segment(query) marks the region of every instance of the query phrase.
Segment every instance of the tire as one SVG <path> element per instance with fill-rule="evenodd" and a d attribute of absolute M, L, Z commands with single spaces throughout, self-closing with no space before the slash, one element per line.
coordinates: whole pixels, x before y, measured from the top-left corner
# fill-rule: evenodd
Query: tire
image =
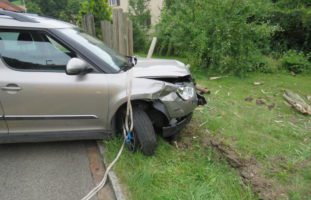
<path fill-rule="evenodd" d="M 134 123 L 133 136 L 135 141 L 139 141 L 132 144 L 132 149 L 135 150 L 141 150 L 143 154 L 147 156 L 151 156 L 154 155 L 156 148 L 157 144 L 155 131 L 153 127 L 152 123 L 149 117 L 146 112 L 142 109 L 138 107 L 134 107 L 133 110 L 133 119 Z"/>

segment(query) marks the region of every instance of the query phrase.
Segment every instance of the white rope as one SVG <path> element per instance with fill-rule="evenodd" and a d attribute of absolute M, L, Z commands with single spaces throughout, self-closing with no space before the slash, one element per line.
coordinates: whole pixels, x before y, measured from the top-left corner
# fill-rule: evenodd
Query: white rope
<path fill-rule="evenodd" d="M 103 178 L 99 184 L 95 187 L 84 197 L 80 200 L 89 200 L 93 197 L 105 186 L 109 172 L 115 164 L 119 159 L 123 151 L 127 135 L 127 133 L 132 132 L 133 128 L 133 111 L 131 102 L 132 84 L 132 80 L 133 74 L 132 70 L 128 70 L 127 73 L 127 86 L 126 90 L 127 100 L 127 106 L 125 120 L 123 130 L 124 140 L 120 149 L 115 159 L 111 162 L 107 168 Z"/>

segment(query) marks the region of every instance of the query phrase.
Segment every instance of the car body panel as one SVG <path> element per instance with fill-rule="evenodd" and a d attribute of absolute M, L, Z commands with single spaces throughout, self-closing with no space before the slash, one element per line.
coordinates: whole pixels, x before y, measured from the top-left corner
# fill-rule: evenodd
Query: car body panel
<path fill-rule="evenodd" d="M 137 63 L 133 69 L 134 71 L 134 75 L 135 77 L 154 78 L 160 78 L 158 77 L 164 78 L 168 78 L 181 77 L 185 76 L 190 75 L 190 71 L 189 70 L 184 64 L 180 62 L 175 60 L 157 59 L 149 59 L 139 58 Z"/>
<path fill-rule="evenodd" d="M 107 119 L 109 97 L 107 87 L 107 80 L 104 74 L 88 74 L 84 76 L 70 76 L 63 72 L 32 72 L 18 71 L 10 69 L 0 60 L 0 87 L 4 87 L 10 84 L 17 84 L 22 90 L 15 92 L 2 90 L 0 93 L 0 98 L 5 112 L 5 116 L 9 129 L 10 134 L 28 133 L 29 132 L 36 133 L 62 131 L 62 132 L 75 130 L 79 131 L 84 130 L 104 130 L 108 127 L 106 123 Z"/>

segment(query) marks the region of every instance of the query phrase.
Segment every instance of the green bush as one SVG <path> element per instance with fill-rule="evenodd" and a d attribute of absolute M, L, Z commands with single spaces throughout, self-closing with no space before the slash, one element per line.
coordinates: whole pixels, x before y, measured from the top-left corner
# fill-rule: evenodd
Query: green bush
<path fill-rule="evenodd" d="M 287 70 L 298 74 L 300 73 L 311 72 L 311 62 L 307 59 L 310 59 L 310 55 L 305 56 L 302 52 L 298 52 L 294 50 L 290 50 L 284 54 L 282 58 L 282 66 Z"/>
<path fill-rule="evenodd" d="M 170 2 L 164 9 L 162 15 L 160 23 L 157 27 L 157 33 L 159 41 L 158 53 L 163 54 L 184 56 L 189 57 L 192 65 L 220 73 L 232 73 L 242 75 L 247 72 L 256 70 L 256 66 L 260 65 L 260 59 L 264 53 L 269 53 L 270 45 L 270 40 L 275 31 L 278 30 L 278 26 L 271 26 L 268 21 L 263 20 L 269 13 L 271 2 L 267 0 L 253 1 L 235 0 L 237 1 L 227 0 L 207 0 L 203 1 L 187 0 L 181 0 L 174 3 Z"/>
<path fill-rule="evenodd" d="M 254 67 L 255 67 L 255 71 L 261 72 L 264 73 L 274 73 L 278 72 L 281 68 L 281 63 L 279 59 L 271 56 L 259 56 L 261 57 L 257 58 L 258 61 Z"/>
<path fill-rule="evenodd" d="M 134 43 L 134 51 L 139 52 L 145 52 L 147 48 L 148 34 L 150 27 L 151 14 L 150 13 L 149 6 L 150 0 L 129 0 L 129 16 L 133 23 L 133 31 L 134 39 L 133 37 Z"/>

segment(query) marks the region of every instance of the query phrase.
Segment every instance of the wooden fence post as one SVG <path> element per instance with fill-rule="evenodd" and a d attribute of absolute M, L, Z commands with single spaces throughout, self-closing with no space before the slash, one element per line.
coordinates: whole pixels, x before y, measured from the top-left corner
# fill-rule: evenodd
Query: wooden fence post
<path fill-rule="evenodd" d="M 84 15 L 82 21 L 82 26 L 85 31 L 91 35 L 96 36 L 95 26 L 94 17 L 93 15 L 89 14 L 88 15 Z"/>
<path fill-rule="evenodd" d="M 133 24 L 131 20 L 129 20 L 128 23 L 128 34 L 129 42 L 128 40 L 129 50 L 128 55 L 131 56 L 135 55 L 134 54 L 133 49 L 134 49 L 133 36 Z"/>
<path fill-rule="evenodd" d="M 119 26 L 118 17 L 118 13 L 120 9 L 113 9 L 113 49 L 117 52 L 119 52 L 119 34 L 118 36 L 119 32 Z"/>
<path fill-rule="evenodd" d="M 104 43 L 110 47 L 111 48 L 113 48 L 113 26 L 110 21 L 108 21 L 104 20 L 106 21 L 101 21 L 101 26 L 102 36 Z"/>
<path fill-rule="evenodd" d="M 133 25 L 131 21 L 129 20 L 128 15 L 127 13 L 123 13 L 122 9 L 113 9 L 113 21 L 112 25 L 111 22 L 107 21 L 101 21 L 101 28 L 103 39 L 106 45 L 107 45 L 112 48 L 117 52 L 118 52 L 122 55 L 128 56 L 132 56 L 133 54 Z"/>

